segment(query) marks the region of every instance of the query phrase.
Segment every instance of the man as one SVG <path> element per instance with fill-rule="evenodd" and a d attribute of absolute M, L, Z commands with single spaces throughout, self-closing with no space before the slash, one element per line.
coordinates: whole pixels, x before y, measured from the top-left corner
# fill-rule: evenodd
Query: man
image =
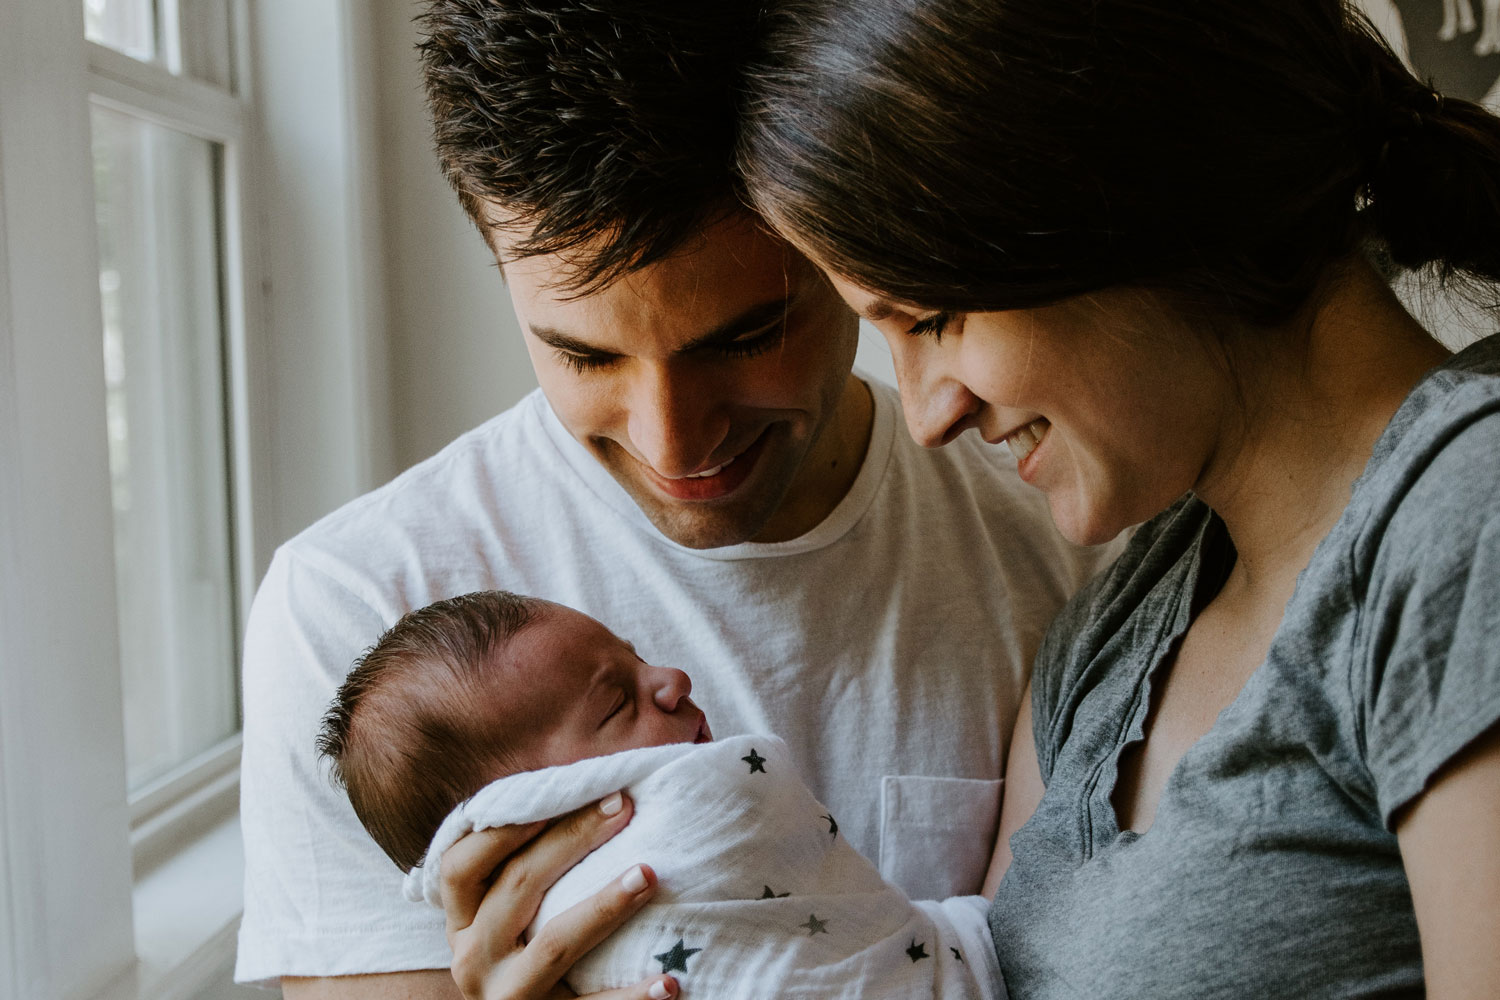
<path fill-rule="evenodd" d="M 739 208 L 730 167 L 735 73 L 756 26 L 754 4 L 432 0 L 425 18 L 424 67 L 442 166 L 501 264 L 542 390 L 380 489 L 332 514 L 278 551 L 255 603 L 246 638 L 243 803 L 248 885 L 237 978 L 283 981 L 286 997 L 455 997 L 441 914 L 403 901 L 399 873 L 366 835 L 314 756 L 317 723 L 353 659 L 405 611 L 446 596 L 493 587 L 528 593 L 581 609 L 632 641 L 648 661 L 685 667 L 719 736 L 758 729 L 783 735 L 842 834 L 916 898 L 977 892 L 992 848 L 1005 748 L 1033 651 L 1054 612 L 1101 558 L 1069 548 L 1053 531 L 1041 496 L 1020 484 L 1009 455 L 975 440 L 927 453 L 905 436 L 894 392 L 851 376 L 857 323 L 816 271 Z"/>

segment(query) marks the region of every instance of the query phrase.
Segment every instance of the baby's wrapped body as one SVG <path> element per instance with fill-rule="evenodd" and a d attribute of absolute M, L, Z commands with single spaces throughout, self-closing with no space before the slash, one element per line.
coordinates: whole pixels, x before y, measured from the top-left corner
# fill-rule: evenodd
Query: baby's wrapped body
<path fill-rule="evenodd" d="M 635 802 L 631 824 L 565 875 L 545 897 L 532 930 L 604 886 L 634 863 L 649 863 L 659 876 L 659 890 L 651 903 L 574 967 L 566 981 L 580 994 L 629 985 L 665 971 L 678 978 L 684 997 L 714 1000 L 942 997 L 999 1000 L 1003 995 L 980 896 L 913 904 L 837 833 L 837 822 L 802 783 L 782 741 L 770 736 L 741 736 L 714 743 L 647 747 L 508 777 L 490 784 L 448 817 L 435 836 L 425 862 L 407 877 L 408 897 L 440 905 L 438 873 L 442 853 L 467 831 L 557 816 L 624 788 Z"/>

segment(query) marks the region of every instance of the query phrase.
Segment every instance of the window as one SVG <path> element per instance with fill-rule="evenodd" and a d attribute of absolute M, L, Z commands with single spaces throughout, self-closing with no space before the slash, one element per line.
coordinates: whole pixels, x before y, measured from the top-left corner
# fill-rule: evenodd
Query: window
<path fill-rule="evenodd" d="M 107 434 L 127 781 L 136 826 L 222 773 L 235 752 L 239 713 L 236 662 L 240 599 L 236 547 L 233 458 L 245 445 L 235 434 L 231 335 L 245 328 L 236 297 L 226 294 L 235 280 L 232 263 L 244 256 L 227 221 L 243 214 L 230 180 L 233 159 L 243 154 L 245 111 L 232 86 L 229 0 L 83 0 L 90 67 L 90 114 Z"/>
<path fill-rule="evenodd" d="M 251 545 L 249 394 L 253 303 L 244 293 L 255 230 L 247 226 L 248 98 L 242 54 L 248 16 L 246 0 L 33 0 L 0 6 L 0 999 L 166 996 L 168 964 L 183 965 L 193 977 L 232 939 L 237 891 L 238 636 L 250 586 L 268 554 Z M 152 880 L 176 854 L 190 854 L 198 868 L 193 909 Z M 210 866 L 227 886 L 222 903 L 203 901 L 204 843 L 222 859 Z M 215 927 L 204 941 L 182 937 L 156 917 L 173 912 Z"/>
<path fill-rule="evenodd" d="M 239 907 L 238 744 L 235 669 L 238 624 L 276 544 L 389 472 L 380 282 L 378 109 L 370 102 L 378 59 L 367 10 L 346 0 L 6 0 L 0 3 L 0 1000 L 185 1000 L 227 980 Z M 127 726 L 129 691 L 159 686 L 143 705 L 183 723 L 175 733 L 145 713 Z M 158 662 L 169 658 L 190 668 L 179 678 Z"/>

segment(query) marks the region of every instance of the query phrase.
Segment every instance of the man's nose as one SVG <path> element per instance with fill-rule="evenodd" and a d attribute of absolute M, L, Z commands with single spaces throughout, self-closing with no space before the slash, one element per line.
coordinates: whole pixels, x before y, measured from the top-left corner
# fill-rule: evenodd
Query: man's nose
<path fill-rule="evenodd" d="M 677 478 L 701 471 L 723 444 L 729 429 L 728 420 L 722 416 L 722 389 L 705 374 L 695 380 L 691 373 L 667 364 L 644 368 L 630 395 L 627 428 L 630 440 L 638 455 L 663 477 Z"/>
<path fill-rule="evenodd" d="M 691 691 L 692 685 L 689 676 L 682 670 L 666 667 L 651 667 L 649 680 L 652 698 L 659 708 L 666 712 L 674 712 Z"/>

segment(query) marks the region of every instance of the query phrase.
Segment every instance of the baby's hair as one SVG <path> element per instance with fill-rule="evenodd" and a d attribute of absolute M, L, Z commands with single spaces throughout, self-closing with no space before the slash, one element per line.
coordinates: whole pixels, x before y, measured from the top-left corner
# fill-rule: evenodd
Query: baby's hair
<path fill-rule="evenodd" d="M 483 591 L 442 600 L 404 615 L 357 659 L 323 718 L 317 745 L 320 754 L 331 759 L 333 781 L 346 790 L 354 810 L 368 832 L 403 872 L 420 865 L 435 831 L 449 812 L 497 777 L 523 769 L 515 764 L 524 734 L 499 730 L 490 711 L 498 695 L 493 654 L 534 620 L 547 602 L 502 591 Z"/>

